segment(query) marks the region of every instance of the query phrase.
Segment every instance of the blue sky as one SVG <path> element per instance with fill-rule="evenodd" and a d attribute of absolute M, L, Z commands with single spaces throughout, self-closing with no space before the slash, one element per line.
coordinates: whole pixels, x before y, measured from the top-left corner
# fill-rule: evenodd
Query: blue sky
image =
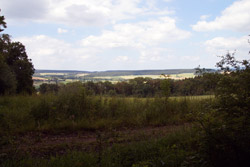
<path fill-rule="evenodd" d="M 95 71 L 114 70 L 170 69 L 185 68 L 194 68 L 200 65 L 207 68 L 214 68 L 219 59 L 217 56 L 236 50 L 236 57 L 239 59 L 249 59 L 248 51 L 250 50 L 250 46 L 247 41 L 250 33 L 250 0 L 180 0 L 63 0 L 0 0 L 1 15 L 5 16 L 8 28 L 3 32 L 11 34 L 13 40 L 22 42 L 26 47 L 27 52 L 33 63 L 36 69 L 81 70 Z"/>

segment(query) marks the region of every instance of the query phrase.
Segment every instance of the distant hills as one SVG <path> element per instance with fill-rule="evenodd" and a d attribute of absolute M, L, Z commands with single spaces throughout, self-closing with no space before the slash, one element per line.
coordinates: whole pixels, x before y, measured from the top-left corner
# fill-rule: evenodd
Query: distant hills
<path fill-rule="evenodd" d="M 118 70 L 100 71 L 86 71 L 68 70 L 36 70 L 35 73 L 60 73 L 77 74 L 86 73 L 90 77 L 109 76 L 118 76 L 137 75 L 159 75 L 164 74 L 166 75 L 186 73 L 194 73 L 195 71 L 195 69 L 166 69 L 164 70 Z"/>

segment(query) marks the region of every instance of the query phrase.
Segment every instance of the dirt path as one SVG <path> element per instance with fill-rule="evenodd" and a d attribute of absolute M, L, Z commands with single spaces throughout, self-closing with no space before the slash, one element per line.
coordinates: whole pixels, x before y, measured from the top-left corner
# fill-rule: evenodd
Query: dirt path
<path fill-rule="evenodd" d="M 8 152 L 13 152 L 29 153 L 32 155 L 42 157 L 58 154 L 64 154 L 70 150 L 87 151 L 95 149 L 101 145 L 107 146 L 111 146 L 115 143 L 127 143 L 135 141 L 140 141 L 154 138 L 158 138 L 166 135 L 172 132 L 177 131 L 181 129 L 190 127 L 189 123 L 182 125 L 177 125 L 154 127 L 147 127 L 131 129 L 127 129 L 98 131 L 90 131 L 82 130 L 70 132 L 71 131 L 62 132 L 58 133 L 46 132 L 32 132 L 17 136 L 15 138 L 11 144 L 6 145 L 0 149 L 0 153 L 8 154 Z"/>

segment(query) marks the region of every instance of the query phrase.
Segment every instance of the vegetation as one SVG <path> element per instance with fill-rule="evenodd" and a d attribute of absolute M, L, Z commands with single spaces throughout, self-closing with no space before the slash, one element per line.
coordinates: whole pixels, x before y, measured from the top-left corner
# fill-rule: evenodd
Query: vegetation
<path fill-rule="evenodd" d="M 104 150 L 100 149 L 100 145 L 95 148 L 95 151 L 90 149 L 90 152 L 81 152 L 77 151 L 69 152 L 64 155 L 60 156 L 58 155 L 49 157 L 48 159 L 38 158 L 31 157 L 30 155 L 23 156 L 17 155 L 13 158 L 8 159 L 2 164 L 6 167 L 16 166 L 23 167 L 46 167 L 54 167 L 58 166 L 63 167 L 72 166 L 101 167 L 115 167 L 119 166 L 130 167 L 142 167 L 165 166 L 200 166 L 205 165 L 195 153 L 192 147 L 196 146 L 197 144 L 193 139 L 195 132 L 189 130 L 185 130 L 185 132 L 176 132 L 170 135 L 168 135 L 156 140 L 147 140 L 136 142 L 129 143 L 121 145 L 115 144 L 111 147 Z M 102 142 L 106 142 L 103 139 Z"/>
<path fill-rule="evenodd" d="M 187 78 L 191 78 L 195 77 L 194 71 L 193 69 L 185 70 L 178 69 L 176 70 L 159 70 L 137 71 L 129 71 L 129 73 L 125 73 L 124 71 L 103 71 L 99 72 L 77 71 L 68 71 L 46 70 L 36 70 L 34 76 L 33 74 L 34 84 L 37 89 L 43 83 L 51 84 L 55 83 L 59 84 L 63 84 L 80 81 L 82 82 L 86 82 L 91 81 L 95 83 L 98 82 L 103 82 L 107 81 L 113 83 L 113 84 L 119 82 L 127 81 L 131 79 L 134 79 L 138 77 L 157 79 L 164 79 L 161 74 L 168 75 L 169 75 L 169 78 L 175 80 L 179 80 Z M 126 74 L 130 74 L 131 75 L 126 75 Z M 213 72 L 215 71 L 210 71 Z"/>
<path fill-rule="evenodd" d="M 126 96 L 135 97 L 158 97 L 165 96 L 167 92 L 168 96 L 179 96 L 202 95 L 213 95 L 215 92 L 216 86 L 222 75 L 218 73 L 206 73 L 202 76 L 197 76 L 194 78 L 190 78 L 182 80 L 162 79 L 155 79 L 139 77 L 125 81 L 120 82 L 116 83 L 112 83 L 108 81 L 102 82 L 91 82 L 93 81 L 84 82 L 83 85 L 85 87 L 87 95 L 98 95 L 113 96 L 128 97 Z M 43 94 L 52 92 L 56 93 L 60 88 L 63 84 L 53 84 L 43 83 L 38 90 Z M 166 92 L 164 94 L 164 88 Z"/>
<path fill-rule="evenodd" d="M 33 85 L 32 75 L 34 74 L 34 69 L 30 59 L 29 60 L 25 50 L 25 46 L 19 42 L 12 42 L 9 35 L 7 34 L 0 34 L 0 95 L 3 94 L 23 93 L 27 93 L 31 94 L 34 90 Z M 4 20 L 4 16 L 0 16 L 0 27 L 7 28 L 6 23 Z M 0 32 L 4 30 L 0 29 Z"/>
<path fill-rule="evenodd" d="M 31 77 L 34 71 L 32 63 L 27 57 L 24 46 L 18 42 L 11 42 L 9 35 L 2 34 L 0 40 L 0 166 L 7 167 L 49 166 L 53 167 L 60 166 L 92 166 L 101 167 L 110 166 L 139 167 L 162 167 L 175 166 L 185 167 L 189 166 L 196 167 L 219 167 L 223 166 L 232 167 L 236 166 L 243 167 L 250 166 L 250 77 L 250 64 L 248 60 L 238 61 L 234 58 L 234 54 L 223 55 L 217 65 L 225 73 L 207 73 L 197 67 L 198 77 L 177 81 L 172 80 L 166 77 L 160 80 L 140 77 L 132 79 L 127 82 L 119 82 L 115 84 L 108 82 L 76 82 L 63 85 L 53 84 L 42 84 L 39 89 L 40 94 L 33 93 L 32 81 Z M 0 31 L 7 27 L 3 16 L 0 16 Z M 213 96 L 189 96 L 185 95 L 204 95 L 207 94 Z"/>
<path fill-rule="evenodd" d="M 204 135 L 202 142 L 203 148 L 207 159 L 211 166 L 249 166 L 250 164 L 249 158 L 250 154 L 250 107 L 250 84 L 249 86 L 250 78 L 250 65 L 248 60 L 239 61 L 235 60 L 234 56 L 230 54 L 225 55 L 227 56 L 223 56 L 221 61 L 216 65 L 219 67 L 225 72 L 222 78 L 218 83 L 216 94 L 216 99 L 217 103 L 211 110 L 200 122 L 203 128 Z"/>
<path fill-rule="evenodd" d="M 132 127 L 155 126 L 181 124 L 193 121 L 195 114 L 202 112 L 205 108 L 204 104 L 213 101 L 213 97 L 208 96 L 206 97 L 197 97 L 196 99 L 187 97 L 171 98 L 168 99 L 167 104 L 164 98 L 139 98 L 113 97 L 87 96 L 84 87 L 79 83 L 65 85 L 65 88 L 60 90 L 57 95 L 50 94 L 38 96 L 37 95 L 29 96 L 0 97 L 1 115 L 1 122 L 0 132 L 1 134 L 22 132 L 28 131 L 47 130 L 70 129 L 75 130 L 83 128 L 93 130 L 113 128 Z"/>

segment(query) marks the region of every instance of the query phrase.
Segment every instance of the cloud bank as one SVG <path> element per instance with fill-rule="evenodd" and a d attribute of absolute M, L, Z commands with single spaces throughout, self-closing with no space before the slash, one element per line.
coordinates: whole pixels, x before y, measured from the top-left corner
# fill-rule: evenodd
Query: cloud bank
<path fill-rule="evenodd" d="M 217 37 L 210 40 L 207 40 L 204 44 L 206 48 L 206 49 L 210 54 L 219 56 L 224 55 L 229 52 L 232 53 L 232 52 L 236 52 L 236 57 L 240 59 L 249 59 L 249 44 L 248 42 L 249 36 L 243 36 L 239 38 L 231 37 L 225 38 L 227 37 Z"/>
<path fill-rule="evenodd" d="M 167 9 L 162 10 L 157 8 L 152 0 L 92 0 L 94 1 L 86 0 L 21 0 L 1 0 L 0 5 L 3 10 L 4 15 L 9 19 L 14 20 L 23 20 L 39 22 L 46 23 L 57 23 L 66 25 L 83 26 L 100 26 L 110 24 L 114 24 L 119 21 L 124 20 L 130 19 L 134 19 L 139 16 L 152 15 L 154 16 L 159 15 L 167 15 L 173 12 Z"/>
<path fill-rule="evenodd" d="M 248 0 L 241 0 L 235 2 L 227 8 L 221 12 L 221 16 L 216 17 L 213 21 L 207 21 L 200 19 L 202 20 L 196 23 L 196 24 L 192 26 L 193 30 L 198 31 L 205 31 L 224 30 L 231 30 L 243 32 L 249 32 L 250 30 L 250 1 Z"/>

